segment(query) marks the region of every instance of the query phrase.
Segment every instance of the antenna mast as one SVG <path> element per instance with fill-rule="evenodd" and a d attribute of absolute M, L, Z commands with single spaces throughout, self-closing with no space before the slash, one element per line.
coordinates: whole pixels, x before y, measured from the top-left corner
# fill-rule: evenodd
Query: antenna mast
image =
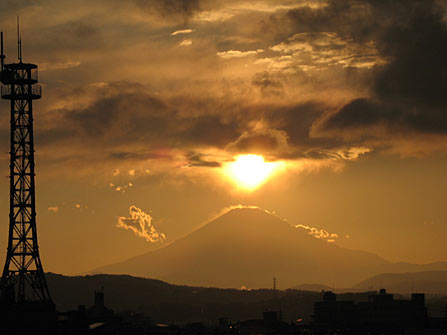
<path fill-rule="evenodd" d="M 37 65 L 22 62 L 22 55 L 19 19 L 17 16 L 18 57 L 19 63 L 4 64 L 3 45 L 3 34 L 1 38 L 1 63 L 2 67 L 1 78 L 1 98 L 10 101 L 10 199 L 9 232 L 7 251 L 5 263 L 0 281 L 0 334 L 27 334 L 42 333 L 49 334 L 56 327 L 57 317 L 56 310 L 49 293 L 39 253 L 37 238 L 36 210 L 33 112 L 33 101 L 41 98 L 41 87 L 38 83 Z"/>
<path fill-rule="evenodd" d="M 22 44 L 20 32 L 20 25 L 19 16 L 17 16 L 17 32 L 18 50 L 18 58 L 21 64 L 22 60 Z"/>
<path fill-rule="evenodd" d="M 0 32 L 1 46 L 1 50 L 0 59 L 1 65 L 0 72 L 2 72 L 3 71 L 5 55 L 4 56 L 3 41 L 3 32 Z"/>

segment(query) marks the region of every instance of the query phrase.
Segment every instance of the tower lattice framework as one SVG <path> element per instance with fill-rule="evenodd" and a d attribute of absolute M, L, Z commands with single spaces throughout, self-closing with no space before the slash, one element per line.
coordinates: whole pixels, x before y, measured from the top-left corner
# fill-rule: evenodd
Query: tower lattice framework
<path fill-rule="evenodd" d="M 41 86 L 37 85 L 37 65 L 22 62 L 21 43 L 19 39 L 19 63 L 4 64 L 3 45 L 3 34 L 1 35 L 1 59 L 1 97 L 10 101 L 10 199 L 9 234 L 6 259 L 0 284 L 0 299 L 3 304 L 42 303 L 52 303 L 41 263 L 37 238 L 35 194 L 35 174 L 33 124 L 33 100 L 41 99 Z"/>

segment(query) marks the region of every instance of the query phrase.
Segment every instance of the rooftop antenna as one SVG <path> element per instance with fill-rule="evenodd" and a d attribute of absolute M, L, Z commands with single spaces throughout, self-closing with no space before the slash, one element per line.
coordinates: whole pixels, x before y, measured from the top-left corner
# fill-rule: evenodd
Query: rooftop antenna
<path fill-rule="evenodd" d="M 1 72 L 3 71 L 5 55 L 4 56 L 3 41 L 3 32 L 0 32 L 1 48 L 0 60 L 1 64 L 0 71 Z"/>
<path fill-rule="evenodd" d="M 19 16 L 17 16 L 17 31 L 18 49 L 18 58 L 21 64 L 22 60 L 22 44 L 20 32 L 20 27 Z"/>

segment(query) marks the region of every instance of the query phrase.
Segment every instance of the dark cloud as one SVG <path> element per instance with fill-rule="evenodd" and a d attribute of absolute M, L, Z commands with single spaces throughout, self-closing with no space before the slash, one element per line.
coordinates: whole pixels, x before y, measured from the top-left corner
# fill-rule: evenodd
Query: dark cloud
<path fill-rule="evenodd" d="M 22 29 L 23 43 L 25 50 L 25 55 L 27 59 L 31 59 L 39 65 L 41 63 L 53 65 L 62 60 L 77 60 L 87 53 L 92 54 L 96 52 L 104 53 L 106 48 L 115 48 L 119 45 L 125 45 L 125 40 L 122 39 L 117 28 L 114 34 L 114 42 L 107 34 L 107 30 L 112 29 L 104 23 L 86 18 L 77 18 L 72 20 L 56 22 L 31 29 L 26 26 Z M 8 34 L 7 40 L 10 44 L 15 42 L 15 37 Z M 8 48 L 7 55 L 9 57 L 13 56 L 14 49 Z"/>
<path fill-rule="evenodd" d="M 193 117 L 187 117 L 178 119 L 179 125 L 179 131 L 175 137 L 179 142 L 178 145 L 185 141 L 199 145 L 209 145 L 221 148 L 234 138 L 240 131 L 235 119 L 230 122 L 224 121 L 219 115 L 203 115 L 205 116 Z"/>
<path fill-rule="evenodd" d="M 120 152 L 114 152 L 109 155 L 108 154 L 108 158 L 112 160 L 127 161 L 139 161 L 157 158 L 161 158 L 161 157 L 149 152 L 144 153 L 138 152 L 124 152 L 118 151 Z M 162 158 L 167 158 L 168 157 L 164 157 Z"/>
<path fill-rule="evenodd" d="M 200 10 L 201 0 L 133 0 L 137 5 L 139 7 L 147 11 L 156 12 L 166 17 L 181 17 L 187 19 L 193 15 L 196 12 Z"/>
<path fill-rule="evenodd" d="M 209 167 L 213 168 L 222 166 L 223 165 L 219 162 L 211 160 L 206 160 L 205 155 L 195 152 L 190 152 L 186 155 L 187 157 L 187 162 L 188 160 L 187 166 L 192 167 Z"/>
<path fill-rule="evenodd" d="M 442 18 L 442 14 L 431 1 L 420 2 L 416 1 L 412 10 L 408 15 L 387 28 L 377 43 L 381 52 L 393 60 L 377 75 L 374 85 L 374 92 L 383 100 L 401 99 L 428 107 L 441 106 L 445 107 L 447 103 L 447 97 L 445 93 L 445 87 L 447 83 L 447 27 Z"/>
<path fill-rule="evenodd" d="M 32 1 L 22 0 L 3 0 L 0 6 L 1 10 L 0 11 L 0 19 L 5 19 L 9 17 L 10 16 L 14 16 L 14 17 L 19 14 L 21 10 L 28 8 L 26 7 L 39 6 L 46 2 L 46 0 L 36 0 Z"/>
<path fill-rule="evenodd" d="M 100 91 L 112 91 L 104 96 L 101 92 L 95 101 L 82 109 L 63 109 L 55 112 L 58 116 L 55 123 L 38 132 L 39 143 L 44 146 L 65 141 L 76 143 L 92 148 L 96 146 L 103 148 L 107 152 L 113 152 L 109 155 L 109 159 L 120 159 L 135 160 L 159 158 L 149 149 L 163 147 L 184 150 L 195 147 L 211 147 L 223 149 L 225 145 L 237 139 L 241 133 L 236 119 L 226 119 L 220 115 L 211 113 L 198 115 L 191 114 L 187 111 L 198 102 L 185 99 L 177 99 L 173 107 L 169 99 L 163 100 L 141 91 L 138 85 L 127 84 L 132 89 L 122 92 L 114 92 L 116 88 L 121 87 L 126 84 L 122 83 L 118 85 L 111 84 Z M 127 144 L 129 150 L 118 149 Z M 146 152 L 141 152 L 141 147 L 147 147 Z M 183 105 L 178 105 L 178 101 L 182 101 Z"/>
<path fill-rule="evenodd" d="M 232 143 L 226 148 L 231 151 L 247 153 L 278 153 L 281 149 L 287 145 L 287 135 L 283 132 L 275 130 L 266 130 L 264 131 L 259 131 L 251 133 L 245 133 L 233 143 Z"/>
<path fill-rule="evenodd" d="M 99 32 L 99 28 L 87 23 L 81 22 L 70 22 L 67 27 L 69 32 L 75 36 L 75 37 L 84 39 L 86 38 L 90 38 Z"/>
<path fill-rule="evenodd" d="M 245 130 L 242 134 L 236 141 L 229 143 L 226 149 L 233 152 L 254 153 L 261 153 L 279 159 L 298 159 L 302 158 L 319 159 L 333 157 L 333 152 L 347 145 L 343 140 L 337 138 L 319 137 L 313 137 L 311 133 L 312 126 L 315 122 L 329 107 L 321 102 L 311 101 L 301 103 L 288 105 L 284 106 L 280 105 L 256 105 L 248 107 L 241 112 L 246 116 L 245 123 Z M 351 141 L 351 145 L 362 145 L 359 141 Z M 254 128 L 248 126 L 255 124 Z"/>
<path fill-rule="evenodd" d="M 256 86 L 254 87 L 259 87 L 264 95 L 271 95 L 269 94 L 277 95 L 281 95 L 284 89 L 283 85 L 280 80 L 279 78 L 274 78 L 276 77 L 272 74 L 267 72 L 262 72 L 264 73 L 259 73 L 254 76 L 252 81 L 252 85 Z"/>
<path fill-rule="evenodd" d="M 364 26 L 367 24 L 364 20 L 364 13 L 363 8 L 356 8 L 352 7 L 353 1 L 347 0 L 330 0 L 327 5 L 319 9 L 315 9 L 308 7 L 299 8 L 290 10 L 287 14 L 286 17 L 292 25 L 294 31 L 300 33 L 307 32 L 336 32 L 342 35 L 352 35 L 354 31 L 351 29 L 355 25 L 359 28 L 356 33 L 365 32 Z"/>
<path fill-rule="evenodd" d="M 65 118 L 67 122 L 77 127 L 80 132 L 93 138 L 118 136 L 129 131 L 130 138 L 138 137 L 144 130 L 151 131 L 156 131 L 165 127 L 172 114 L 161 101 L 148 95 L 144 95 L 137 93 L 123 93 L 99 99 L 85 109 L 65 111 Z"/>
<path fill-rule="evenodd" d="M 362 126 L 366 126 L 377 123 L 384 120 L 392 114 L 383 108 L 385 107 L 379 103 L 370 100 L 366 98 L 360 98 L 350 102 L 346 105 L 337 113 L 326 121 L 326 126 L 330 128 L 346 128 Z"/>
<path fill-rule="evenodd" d="M 326 113 L 320 130 L 332 130 L 365 129 L 371 126 L 384 126 L 390 131 L 402 133 L 409 130 L 424 133 L 445 133 L 447 129 L 447 96 L 444 91 L 447 84 L 447 31 L 445 2 L 426 0 L 329 0 L 326 6 L 318 8 L 303 7 L 290 10 L 285 14 L 274 14 L 263 26 L 265 34 L 275 41 L 287 44 L 292 36 L 299 36 L 307 40 L 317 33 L 334 33 L 345 41 L 351 41 L 362 44 L 372 42 L 379 55 L 384 60 L 384 65 L 377 65 L 368 72 L 372 75 L 369 85 L 370 93 L 363 98 L 354 99 L 341 108 L 338 113 Z M 291 127 L 284 127 L 288 134 L 293 137 L 293 127 L 300 127 L 293 119 L 295 113 L 289 112 L 285 120 L 290 120 Z M 258 79 L 252 83 L 259 85 L 264 81 Z M 310 44 L 316 53 L 319 46 Z M 305 134 L 302 129 L 296 134 Z M 309 118 L 315 120 L 316 113 Z M 305 121 L 307 130 L 309 125 Z M 316 140 L 309 137 L 309 141 Z"/>
<path fill-rule="evenodd" d="M 364 1 L 373 15 L 374 21 L 369 21 L 368 36 L 374 37 L 374 42 L 382 56 L 389 60 L 387 64 L 375 70 L 375 75 L 372 84 L 370 97 L 363 99 L 355 99 L 327 119 L 324 124 L 324 128 L 332 130 L 383 125 L 393 131 L 405 129 L 424 133 L 447 133 L 447 96 L 444 91 L 447 84 L 447 27 L 444 18 L 444 10 L 433 1 L 394 1 L 382 0 L 380 1 Z M 345 8 L 349 12 L 351 7 Z"/>
<path fill-rule="evenodd" d="M 366 136 L 368 132 L 368 127 L 375 126 L 385 127 L 388 131 L 401 135 L 411 130 L 423 133 L 443 134 L 447 133 L 447 119 L 445 109 L 437 108 L 428 109 L 419 105 L 408 105 L 390 101 L 380 101 L 364 98 L 360 98 L 352 101 L 339 110 L 337 113 L 329 117 L 324 123 L 324 127 L 329 130 L 338 129 L 354 130 L 359 129 L 363 129 Z"/>
<path fill-rule="evenodd" d="M 274 159 L 312 158 L 319 159 L 325 156 L 324 151 L 335 149 L 341 145 L 340 141 L 332 139 L 311 138 L 309 134 L 312 125 L 325 109 L 323 104 L 312 102 L 287 107 L 274 105 L 244 105 L 222 99 L 208 99 L 188 97 L 162 98 L 146 93 L 141 85 L 123 82 L 107 84 L 99 89 L 93 102 L 83 108 L 58 110 L 50 113 L 58 116 L 54 120 L 50 119 L 45 128 L 38 129 L 37 137 L 39 146 L 43 148 L 58 144 L 69 143 L 72 150 L 77 150 L 73 155 L 81 155 L 84 149 L 90 153 L 100 150 L 102 159 L 114 161 L 139 161 L 156 159 L 169 160 L 178 159 L 178 154 L 184 152 L 188 166 L 219 167 L 219 160 L 201 152 L 205 149 L 227 150 L 232 153 L 263 153 Z"/>
<path fill-rule="evenodd" d="M 314 101 L 309 102 L 305 102 L 288 106 L 272 107 L 270 112 L 265 116 L 269 123 L 276 129 L 283 131 L 287 134 L 288 141 L 290 145 L 308 150 L 312 148 L 323 148 L 328 149 L 336 147 L 342 144 L 339 140 L 335 139 L 321 138 L 315 138 L 311 136 L 311 128 L 314 123 L 329 107 L 322 102 Z"/>
<path fill-rule="evenodd" d="M 277 149 L 280 144 L 277 137 L 276 137 L 271 134 L 254 134 L 254 135 L 243 137 L 236 142 L 236 148 L 240 151 L 246 152 L 263 151 L 273 151 Z"/>
<path fill-rule="evenodd" d="M 261 33 L 276 43 L 284 41 L 294 34 L 301 33 L 315 33 L 334 32 L 344 38 L 352 38 L 357 41 L 368 41 L 373 33 L 375 32 L 374 27 L 376 23 L 371 15 L 370 7 L 365 1 L 343 0 L 329 0 L 326 6 L 315 8 L 305 6 L 289 10 L 285 13 L 275 13 L 267 20 L 260 22 L 260 29 Z"/>

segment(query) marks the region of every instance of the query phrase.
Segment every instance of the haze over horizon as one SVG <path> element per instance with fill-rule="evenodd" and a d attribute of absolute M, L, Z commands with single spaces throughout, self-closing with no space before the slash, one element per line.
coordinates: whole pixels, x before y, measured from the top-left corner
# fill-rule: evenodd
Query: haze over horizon
<path fill-rule="evenodd" d="M 447 2 L 440 0 L 258 0 L 168 0 L 94 1 L 41 0 L 0 3 L 0 28 L 5 34 L 6 62 L 16 62 L 16 16 L 20 15 L 24 62 L 37 63 L 44 97 L 34 104 L 36 158 L 37 228 L 44 271 L 74 275 L 137 256 L 188 235 L 232 206 L 258 207 L 346 249 L 368 251 L 393 262 L 427 263 L 447 260 L 447 206 L 447 109 Z M 4 260 L 8 229 L 9 199 L 9 104 L 4 100 L 0 104 L 0 170 L 5 178 L 0 179 L 0 259 Z"/>

